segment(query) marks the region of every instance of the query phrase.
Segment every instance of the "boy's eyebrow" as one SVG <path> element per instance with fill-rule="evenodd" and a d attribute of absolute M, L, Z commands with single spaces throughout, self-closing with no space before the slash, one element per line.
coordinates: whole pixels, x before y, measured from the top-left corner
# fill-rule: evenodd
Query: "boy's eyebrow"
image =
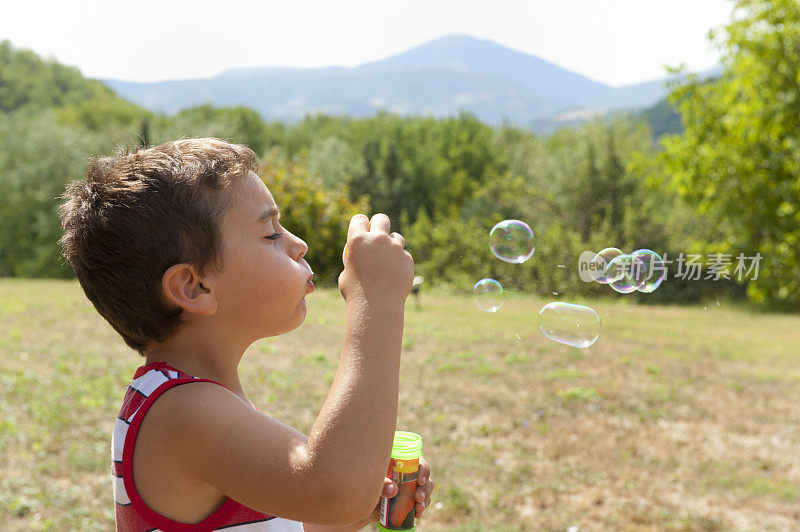
<path fill-rule="evenodd" d="M 265 211 L 261 215 L 257 220 L 258 223 L 267 223 L 274 217 L 280 218 L 280 213 L 276 207 L 270 207 Z"/>

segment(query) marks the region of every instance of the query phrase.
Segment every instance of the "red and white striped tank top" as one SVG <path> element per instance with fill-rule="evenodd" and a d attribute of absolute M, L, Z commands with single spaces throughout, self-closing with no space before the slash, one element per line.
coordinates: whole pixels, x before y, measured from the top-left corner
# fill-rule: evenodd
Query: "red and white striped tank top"
<path fill-rule="evenodd" d="M 228 498 L 217 511 L 198 524 L 181 523 L 170 519 L 152 510 L 140 497 L 134 484 L 132 459 L 138 429 L 146 412 L 162 393 L 174 386 L 195 382 L 218 382 L 194 377 L 161 362 L 155 362 L 137 369 L 126 391 L 122 407 L 115 423 L 111 447 L 112 452 L 116 529 L 123 532 L 168 531 L 208 531 L 222 529 L 233 532 L 302 532 L 303 528 L 299 522 L 271 516 L 254 510 Z"/>

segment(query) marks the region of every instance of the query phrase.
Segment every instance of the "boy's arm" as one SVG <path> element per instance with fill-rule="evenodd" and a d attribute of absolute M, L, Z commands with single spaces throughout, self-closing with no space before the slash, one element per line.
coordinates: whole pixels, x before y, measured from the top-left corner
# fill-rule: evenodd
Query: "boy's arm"
<path fill-rule="evenodd" d="M 164 442 L 163 451 L 180 463 L 181 473 L 210 485 L 244 505 L 263 512 L 300 521 L 333 525 L 353 524 L 371 514 L 380 495 L 394 434 L 397 411 L 398 379 L 404 304 L 413 276 L 413 259 L 404 249 L 402 236 L 389 233 L 389 220 L 383 215 L 376 215 L 370 223 L 364 215 L 354 216 L 348 235 L 349 257 L 339 285 L 347 304 L 347 322 L 341 360 L 328 397 L 308 436 L 257 412 L 228 390 L 210 383 L 197 383 L 171 388 L 148 412 L 147 418 Z"/>
<path fill-rule="evenodd" d="M 349 478 L 358 470 L 358 480 L 350 484 L 352 500 L 360 502 L 359 519 L 371 513 L 381 493 L 396 426 L 400 359 L 403 329 L 405 300 L 410 292 L 413 278 L 413 258 L 404 250 L 405 242 L 402 236 L 396 233 L 389 234 L 390 222 L 386 215 L 377 214 L 369 221 L 365 215 L 357 215 L 352 218 L 348 232 L 348 254 L 339 284 L 347 309 L 342 355 L 329 394 L 309 434 L 307 446 L 313 461 L 329 465 L 329 473 L 338 478 Z"/>
<path fill-rule="evenodd" d="M 358 522 L 350 525 L 340 526 L 332 526 L 318 525 L 303 523 L 303 528 L 304 532 L 357 532 L 361 530 L 365 527 L 375 522 L 375 519 L 365 518 Z"/>

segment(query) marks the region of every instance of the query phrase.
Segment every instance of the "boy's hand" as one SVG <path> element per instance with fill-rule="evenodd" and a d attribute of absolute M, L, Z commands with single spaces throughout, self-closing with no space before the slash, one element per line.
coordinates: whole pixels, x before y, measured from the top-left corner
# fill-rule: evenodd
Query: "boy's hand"
<path fill-rule="evenodd" d="M 364 214 L 357 214 L 351 219 L 347 239 L 347 253 L 344 270 L 339 277 L 339 288 L 345 300 L 360 296 L 372 300 L 379 298 L 389 302 L 404 301 L 411 289 L 414 270 L 414 262 L 410 254 L 404 250 L 405 240 L 399 233 L 390 233 L 390 219 L 384 214 L 375 214 L 370 221 Z"/>
<path fill-rule="evenodd" d="M 420 518 L 425 509 L 429 507 L 431 500 L 431 494 L 434 488 L 434 483 L 430 478 L 430 469 L 429 465 L 425 459 L 421 456 L 417 482 L 417 487 L 414 498 L 415 500 L 415 514 L 416 518 Z M 398 493 L 398 485 L 386 476 L 384 483 L 381 497 L 390 498 L 395 497 Z M 378 521 L 380 513 L 380 503 L 378 503 L 371 517 L 372 522 Z"/>
<path fill-rule="evenodd" d="M 415 504 L 416 517 L 419 518 L 424 510 L 429 507 L 431 500 L 431 494 L 434 488 L 434 483 L 430 478 L 430 469 L 429 465 L 425 459 L 421 456 L 417 482 L 418 486 L 415 495 L 416 506 Z"/>

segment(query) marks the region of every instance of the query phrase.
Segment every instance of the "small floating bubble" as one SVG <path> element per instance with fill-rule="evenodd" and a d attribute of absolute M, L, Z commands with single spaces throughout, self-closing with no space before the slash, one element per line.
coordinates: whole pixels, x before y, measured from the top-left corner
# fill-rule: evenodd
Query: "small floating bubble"
<path fill-rule="evenodd" d="M 626 294 L 636 291 L 638 287 L 642 285 L 645 274 L 645 263 L 640 259 L 631 255 L 623 254 L 613 259 L 603 273 L 604 277 L 608 279 L 610 287 L 620 293 Z"/>
<path fill-rule="evenodd" d="M 546 305 L 540 310 L 538 318 L 539 328 L 544 335 L 552 340 L 576 347 L 583 348 L 589 347 L 597 340 L 601 326 L 600 316 L 591 308 L 584 306 L 561 302 L 553 302 Z"/>
<path fill-rule="evenodd" d="M 666 275 L 666 268 L 663 260 L 658 254 L 651 250 L 647 249 L 641 249 L 633 252 L 631 255 L 635 259 L 641 260 L 645 270 L 638 280 L 637 290 L 644 293 L 652 293 L 660 286 Z"/>
<path fill-rule="evenodd" d="M 495 312 L 501 308 L 503 304 L 503 288 L 499 282 L 490 278 L 484 278 L 477 282 L 473 287 L 473 296 L 475 303 L 479 310 L 486 312 Z"/>
<path fill-rule="evenodd" d="M 618 248 L 609 247 L 602 250 L 596 254 L 589 264 L 589 273 L 595 281 L 601 284 L 609 284 L 609 280 L 604 273 L 612 260 L 624 253 Z"/>
<path fill-rule="evenodd" d="M 490 245 L 492 253 L 499 259 L 511 263 L 522 263 L 526 261 L 533 255 L 535 250 L 534 243 L 534 235 L 532 230 L 526 223 L 519 220 L 505 220 L 496 224 L 490 231 Z"/>

